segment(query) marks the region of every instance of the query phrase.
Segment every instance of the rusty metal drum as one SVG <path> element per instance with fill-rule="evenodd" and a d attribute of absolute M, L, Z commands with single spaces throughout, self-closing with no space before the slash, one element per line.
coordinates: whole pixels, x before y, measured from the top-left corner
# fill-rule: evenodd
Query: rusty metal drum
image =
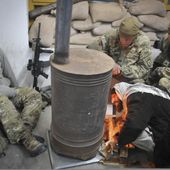
<path fill-rule="evenodd" d="M 71 157 L 80 159 L 85 160 L 89 159 L 95 156 L 101 143 L 103 132 L 104 120 L 107 104 L 108 96 L 112 75 L 112 69 L 114 65 L 114 62 L 111 57 L 101 52 L 95 50 L 79 48 L 71 48 L 69 54 L 69 63 L 63 65 L 54 63 L 51 58 L 51 67 L 52 101 L 52 119 L 50 133 L 50 140 L 52 147 L 56 153 Z"/>

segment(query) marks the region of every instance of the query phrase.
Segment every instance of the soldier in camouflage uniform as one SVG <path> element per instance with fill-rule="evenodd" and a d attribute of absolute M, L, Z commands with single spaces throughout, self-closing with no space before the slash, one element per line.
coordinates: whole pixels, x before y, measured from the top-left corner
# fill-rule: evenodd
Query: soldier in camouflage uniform
<path fill-rule="evenodd" d="M 136 19 L 132 17 L 127 17 L 129 18 L 124 19 L 121 24 L 119 29 L 118 30 L 114 30 L 105 34 L 102 36 L 96 41 L 89 45 L 88 46 L 87 48 L 99 50 L 104 52 L 114 59 L 115 63 L 116 61 L 116 66 L 114 67 L 112 72 L 113 78 L 118 80 L 119 81 L 125 81 L 130 83 L 143 82 L 144 82 L 145 77 L 152 67 L 151 52 L 150 41 L 148 37 L 141 31 L 139 29 L 138 23 Z"/>
<path fill-rule="evenodd" d="M 160 47 L 159 47 L 161 51 L 160 55 L 155 59 L 154 63 L 153 68 L 150 73 L 148 77 L 148 79 L 147 83 L 151 85 L 155 86 L 162 89 L 163 90 L 168 91 L 166 92 L 170 93 L 170 26 L 168 29 L 168 35 L 161 40 L 160 43 Z"/>
<path fill-rule="evenodd" d="M 42 98 L 40 94 L 41 93 L 39 93 L 33 89 L 26 87 L 18 88 L 14 88 L 8 87 L 10 80 L 4 77 L 3 74 L 0 74 L 0 80 L 4 80 L 5 81 L 0 81 L 0 122 L 2 126 L 3 129 L 2 129 L 5 134 L 6 138 L 1 136 L 0 137 L 0 154 L 2 154 L 6 148 L 7 146 L 7 138 L 12 145 L 13 144 L 19 143 L 24 145 L 26 149 L 30 152 L 31 156 L 36 156 L 45 151 L 47 148 L 46 144 L 43 143 L 43 138 L 33 135 L 32 132 L 39 118 L 41 110 L 42 110 Z M 2 67 L 0 72 L 3 73 Z"/>

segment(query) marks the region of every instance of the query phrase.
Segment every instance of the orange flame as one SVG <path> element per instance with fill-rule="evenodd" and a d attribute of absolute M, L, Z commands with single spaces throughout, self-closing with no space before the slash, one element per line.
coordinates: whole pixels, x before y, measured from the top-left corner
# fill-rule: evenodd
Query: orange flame
<path fill-rule="evenodd" d="M 105 125 L 105 131 L 104 138 L 105 142 L 110 141 L 115 142 L 113 143 L 117 143 L 118 135 L 119 135 L 121 130 L 123 126 L 125 121 L 126 121 L 126 118 L 128 110 L 127 105 L 125 103 L 127 102 L 123 102 L 123 109 L 124 109 L 121 116 L 120 117 L 106 116 L 104 121 Z M 112 102 L 113 104 L 113 101 L 117 108 L 118 103 L 116 94 L 112 94 Z M 129 148 L 134 148 L 134 145 L 130 144 L 129 144 L 125 146 Z"/>

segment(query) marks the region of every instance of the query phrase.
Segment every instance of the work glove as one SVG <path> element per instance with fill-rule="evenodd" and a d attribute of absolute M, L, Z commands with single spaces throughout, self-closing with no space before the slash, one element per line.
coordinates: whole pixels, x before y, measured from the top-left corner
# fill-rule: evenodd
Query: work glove
<path fill-rule="evenodd" d="M 0 157 L 6 156 L 5 155 L 5 151 L 7 148 L 8 144 L 8 140 L 5 138 L 1 136 L 0 137 Z"/>
<path fill-rule="evenodd" d="M 154 77 L 159 77 L 159 79 L 162 75 L 162 73 L 163 67 L 158 67 L 150 74 Z"/>
<path fill-rule="evenodd" d="M 149 75 L 147 80 L 146 81 L 147 84 L 154 85 L 158 84 L 159 81 L 162 76 L 162 73 L 163 67 L 158 67 L 152 71 Z"/>
<path fill-rule="evenodd" d="M 16 89 L 15 88 L 11 88 L 7 86 L 3 85 L 0 85 L 0 96 L 6 96 L 10 98 L 15 97 L 16 93 Z"/>

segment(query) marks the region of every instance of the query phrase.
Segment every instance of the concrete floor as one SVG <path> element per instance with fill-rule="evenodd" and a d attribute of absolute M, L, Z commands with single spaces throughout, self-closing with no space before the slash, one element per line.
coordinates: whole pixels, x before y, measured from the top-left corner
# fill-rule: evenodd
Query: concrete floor
<path fill-rule="evenodd" d="M 53 168 L 51 163 L 50 160 L 49 152 L 47 151 L 36 157 L 30 157 L 26 150 L 20 145 L 9 145 L 9 146 L 6 152 L 6 156 L 2 158 L 0 158 L 0 169 L 53 169 L 57 169 L 59 166 L 66 165 L 70 164 L 70 162 L 79 162 L 81 161 L 74 160 L 64 157 L 58 155 L 52 151 L 53 164 Z M 45 109 L 42 113 L 37 126 L 35 130 L 34 129 L 34 133 L 42 136 L 45 138 L 47 143 L 47 132 L 50 128 L 51 120 L 51 106 L 49 106 L 45 108 Z M 81 169 L 83 170 L 87 169 L 94 170 L 110 170 L 114 168 L 121 168 L 124 166 L 119 164 L 111 165 L 103 165 L 100 163 L 95 163 L 91 164 L 80 166 L 69 168 L 66 169 L 77 170 Z M 141 156 L 145 158 L 145 155 Z M 139 167 L 137 164 L 135 167 Z"/>

